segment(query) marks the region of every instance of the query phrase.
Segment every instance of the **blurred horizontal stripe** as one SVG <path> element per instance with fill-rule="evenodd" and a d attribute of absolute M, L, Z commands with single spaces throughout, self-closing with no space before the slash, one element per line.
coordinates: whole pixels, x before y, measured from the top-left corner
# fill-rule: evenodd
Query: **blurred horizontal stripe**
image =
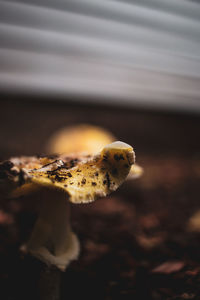
<path fill-rule="evenodd" d="M 95 101 L 95 97 L 103 101 L 131 105 L 143 105 L 181 109 L 200 110 L 200 4 L 188 1 L 180 0 L 102 1 L 93 0 L 55 1 L 50 0 L 20 1 L 7 1 L 0 1 L 0 90 L 4 92 L 23 93 L 64 97 L 69 96 L 78 96 L 80 100 Z"/>

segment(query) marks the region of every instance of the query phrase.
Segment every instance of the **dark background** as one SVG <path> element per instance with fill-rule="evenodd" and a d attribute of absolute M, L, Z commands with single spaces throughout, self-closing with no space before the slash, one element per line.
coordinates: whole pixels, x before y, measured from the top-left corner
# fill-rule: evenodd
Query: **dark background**
<path fill-rule="evenodd" d="M 132 145 L 136 153 L 136 160 L 144 169 L 144 174 L 141 178 L 134 181 L 124 183 L 120 189 L 109 197 L 100 200 L 88 205 L 72 205 L 72 225 L 80 240 L 81 246 L 80 260 L 72 262 L 62 277 L 62 299 L 79 299 L 80 291 L 83 299 L 200 299 L 200 236 L 198 229 L 194 232 L 190 231 L 188 225 L 189 220 L 194 213 L 200 210 L 199 188 L 200 170 L 200 146 L 199 137 L 200 119 L 198 115 L 154 110 L 141 110 L 101 105 L 75 104 L 71 101 L 64 102 L 33 99 L 28 100 L 23 97 L 19 99 L 10 98 L 0 103 L 0 157 L 2 161 L 12 156 L 44 154 L 48 138 L 57 130 L 65 126 L 83 123 L 101 126 L 109 130 L 119 139 Z M 9 200 L 1 199 L 0 222 L 0 299 L 27 299 L 27 293 L 31 299 L 30 291 L 34 284 L 29 282 L 30 278 L 34 278 L 38 263 L 33 260 L 32 265 L 33 269 L 29 269 L 29 263 L 19 251 L 19 247 L 25 240 L 35 217 L 25 211 L 18 200 Z"/>

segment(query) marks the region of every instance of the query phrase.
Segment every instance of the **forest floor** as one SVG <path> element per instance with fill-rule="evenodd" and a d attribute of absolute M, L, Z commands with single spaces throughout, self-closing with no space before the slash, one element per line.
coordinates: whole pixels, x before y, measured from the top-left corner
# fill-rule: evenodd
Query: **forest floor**
<path fill-rule="evenodd" d="M 137 161 L 144 169 L 144 173 L 141 178 L 124 183 L 117 192 L 108 197 L 87 205 L 72 205 L 72 227 L 80 239 L 81 251 L 79 259 L 73 262 L 62 275 L 61 294 L 61 299 L 79 299 L 81 294 L 84 299 L 106 300 L 121 299 L 146 299 L 151 300 L 200 299 L 200 143 L 199 139 L 200 117 L 182 114 L 120 109 L 108 107 L 83 106 L 73 104 L 26 101 L 21 102 L 13 101 L 1 102 L 0 119 L 0 156 L 1 160 L 6 159 L 12 156 L 37 154 L 45 152 L 45 145 L 51 134 L 61 127 L 81 123 L 87 123 L 102 126 L 112 132 L 119 139 L 129 143 L 135 147 Z M 37 261 L 30 262 L 36 268 L 29 269 L 30 263 L 19 250 L 20 246 L 25 242 L 35 219 L 34 214 L 26 210 L 19 199 L 13 199 L 7 200 L 2 198 L 0 210 L 0 300 L 10 300 L 27 299 L 27 293 L 35 286 L 29 282 L 37 270 Z"/>

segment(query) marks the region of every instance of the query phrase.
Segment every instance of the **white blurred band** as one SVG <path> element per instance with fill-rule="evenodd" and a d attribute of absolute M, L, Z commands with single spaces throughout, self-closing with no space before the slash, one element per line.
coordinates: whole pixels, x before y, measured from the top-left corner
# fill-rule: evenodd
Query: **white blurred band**
<path fill-rule="evenodd" d="M 170 0 L 112 1 L 82 0 L 60 1 L 46 0 L 12 1 L 0 1 L 0 92 L 27 93 L 31 95 L 68 96 L 78 96 L 79 100 L 100 101 L 117 103 L 128 105 L 141 105 L 192 110 L 200 110 L 200 4 L 184 0 Z"/>

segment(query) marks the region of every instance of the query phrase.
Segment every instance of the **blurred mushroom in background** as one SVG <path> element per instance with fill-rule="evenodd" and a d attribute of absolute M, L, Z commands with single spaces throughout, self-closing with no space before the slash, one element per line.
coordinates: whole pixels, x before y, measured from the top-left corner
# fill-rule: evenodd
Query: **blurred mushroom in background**
<path fill-rule="evenodd" d="M 59 154 L 66 153 L 64 154 L 71 153 L 81 153 L 93 155 L 98 152 L 102 150 L 106 145 L 106 144 L 114 142 L 116 139 L 113 134 L 104 128 L 87 124 L 77 124 L 77 125 L 66 127 L 59 130 L 52 135 L 47 143 L 46 149 L 47 153 L 54 153 Z M 130 172 L 127 178 L 128 180 L 135 179 L 141 176 L 143 172 L 142 167 L 135 163 L 131 168 Z"/>

